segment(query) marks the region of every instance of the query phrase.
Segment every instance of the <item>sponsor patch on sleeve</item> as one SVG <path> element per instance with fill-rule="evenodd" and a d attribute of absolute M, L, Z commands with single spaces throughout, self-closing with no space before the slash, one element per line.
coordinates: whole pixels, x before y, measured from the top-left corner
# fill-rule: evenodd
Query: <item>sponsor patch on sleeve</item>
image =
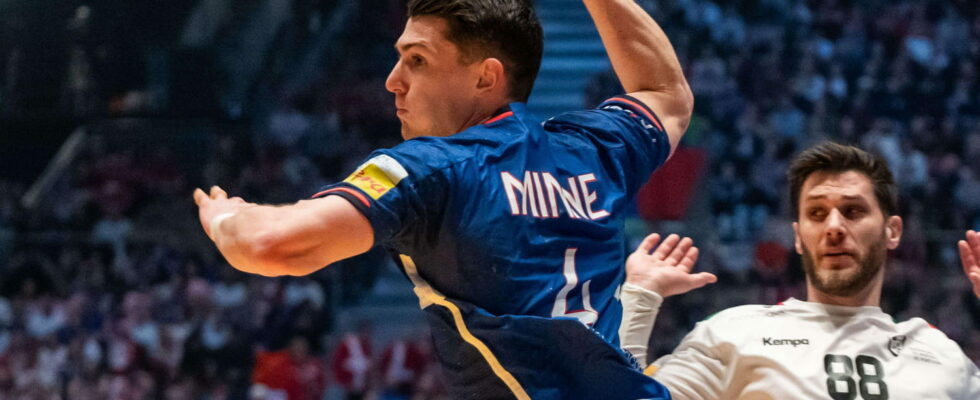
<path fill-rule="evenodd" d="M 363 164 L 352 174 L 343 181 L 361 189 L 373 199 L 377 200 L 398 184 L 403 179 L 408 176 L 408 172 L 404 168 L 398 161 L 386 155 L 380 155 L 372 158 Z"/>

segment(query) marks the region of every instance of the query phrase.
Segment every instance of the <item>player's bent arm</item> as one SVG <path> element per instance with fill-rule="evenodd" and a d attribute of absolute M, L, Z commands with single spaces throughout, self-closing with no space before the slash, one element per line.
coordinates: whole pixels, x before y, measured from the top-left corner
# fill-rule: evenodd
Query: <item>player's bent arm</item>
<path fill-rule="evenodd" d="M 301 201 L 295 204 L 283 206 L 259 206 L 243 209 L 233 216 L 219 222 L 212 235 L 219 250 L 232 266 L 242 271 L 267 276 L 300 276 L 312 273 L 334 262 L 366 252 L 374 245 L 373 229 L 365 216 L 346 200 L 337 196 L 328 196 L 323 198 Z"/>
<path fill-rule="evenodd" d="M 667 133 L 672 149 L 676 148 L 688 126 L 693 112 L 694 98 L 672 45 L 660 26 L 633 0 L 584 0 L 600 34 L 613 67 L 622 85 L 628 94 L 644 103 L 657 113 Z"/>

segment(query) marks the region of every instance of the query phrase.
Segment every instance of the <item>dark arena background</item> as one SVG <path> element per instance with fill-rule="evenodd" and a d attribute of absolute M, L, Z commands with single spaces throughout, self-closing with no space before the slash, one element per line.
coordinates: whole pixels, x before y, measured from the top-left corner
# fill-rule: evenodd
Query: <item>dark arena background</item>
<path fill-rule="evenodd" d="M 343 179 L 372 149 L 393 146 L 401 140 L 392 97 L 383 83 L 397 56 L 392 46 L 406 20 L 403 0 L 0 0 L 0 399 L 335 399 L 360 390 L 377 399 L 446 399 L 412 286 L 379 250 L 300 278 L 265 278 L 241 273 L 226 264 L 201 229 L 190 192 L 213 184 L 255 203 L 290 203 L 311 196 L 323 184 Z M 691 235 L 703 253 L 696 268 L 718 274 L 719 283 L 666 301 L 653 334 L 652 356 L 668 353 L 698 320 L 727 307 L 805 297 L 802 268 L 793 247 L 785 172 L 790 158 L 802 148 L 826 139 L 856 144 L 884 156 L 897 176 L 905 233 L 899 250 L 891 253 L 881 307 L 901 321 L 920 315 L 955 340 L 974 361 L 980 361 L 980 305 L 961 269 L 955 241 L 980 226 L 980 2 L 972 0 L 660 0 L 640 0 L 672 39 L 696 98 L 696 113 L 680 150 L 643 191 L 627 227 L 631 247 L 649 231 Z M 540 117 L 591 106 L 620 90 L 588 14 L 578 0 L 540 0 L 535 3 L 545 31 L 545 59 L 529 108 Z"/>

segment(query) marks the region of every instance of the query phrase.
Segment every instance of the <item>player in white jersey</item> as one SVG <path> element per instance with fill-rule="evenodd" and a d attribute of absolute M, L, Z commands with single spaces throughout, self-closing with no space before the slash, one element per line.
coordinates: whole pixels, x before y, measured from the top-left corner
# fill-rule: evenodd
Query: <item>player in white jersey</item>
<path fill-rule="evenodd" d="M 807 301 L 791 299 L 775 306 L 751 305 L 727 309 L 697 324 L 673 353 L 654 361 L 646 372 L 669 388 L 673 399 L 831 399 L 835 400 L 938 399 L 980 400 L 980 371 L 953 341 L 919 317 L 898 324 L 879 308 L 887 251 L 899 246 L 903 222 L 897 214 L 896 189 L 888 167 L 878 158 L 854 147 L 828 143 L 803 151 L 790 166 L 791 197 L 798 221 L 793 223 L 796 251 L 801 255 L 807 278 Z M 683 293 L 708 282 L 708 274 L 689 274 L 693 262 L 677 262 L 676 256 L 692 246 L 689 239 L 682 241 L 673 235 L 651 253 L 660 237 L 651 234 L 627 262 L 628 282 L 623 289 L 624 316 L 620 334 L 623 346 L 644 364 L 650 331 L 663 297 Z M 964 270 L 980 298 L 980 236 L 971 231 L 959 244 Z"/>

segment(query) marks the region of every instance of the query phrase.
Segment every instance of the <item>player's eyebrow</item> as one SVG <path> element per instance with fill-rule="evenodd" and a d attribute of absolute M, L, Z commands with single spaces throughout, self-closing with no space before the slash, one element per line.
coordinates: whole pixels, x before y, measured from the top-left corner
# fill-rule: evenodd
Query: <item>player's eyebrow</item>
<path fill-rule="evenodd" d="M 804 200 L 820 200 L 825 199 L 829 196 L 825 194 L 820 194 L 818 195 L 808 195 Z M 845 200 L 864 200 L 864 196 L 858 195 L 845 195 L 840 196 Z"/>
<path fill-rule="evenodd" d="M 412 48 L 419 48 L 425 50 L 432 51 L 431 47 L 426 40 L 422 39 L 417 40 L 408 42 L 396 43 L 394 47 L 399 53 L 403 53 L 407 51 Z"/>

